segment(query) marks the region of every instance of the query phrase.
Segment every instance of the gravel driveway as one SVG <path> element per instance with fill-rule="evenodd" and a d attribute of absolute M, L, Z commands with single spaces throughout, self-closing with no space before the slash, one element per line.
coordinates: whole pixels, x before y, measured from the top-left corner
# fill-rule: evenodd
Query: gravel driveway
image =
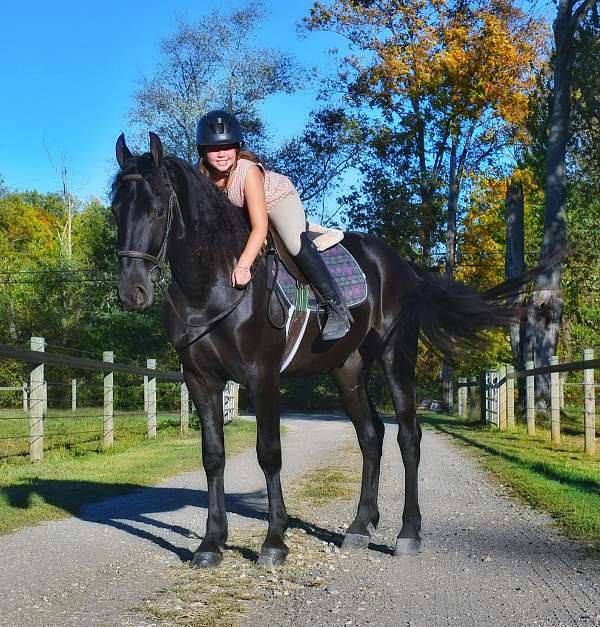
<path fill-rule="evenodd" d="M 326 585 L 302 588 L 285 598 L 274 598 L 271 604 L 259 607 L 242 621 L 242 625 L 260 627 L 267 625 L 405 625 L 429 627 L 438 625 L 467 626 L 600 625 L 600 561 L 586 556 L 583 548 L 565 539 L 550 527 L 550 519 L 509 497 L 499 483 L 488 476 L 464 450 L 451 443 L 450 437 L 424 430 L 420 479 L 420 499 L 423 518 L 423 550 L 417 557 L 394 558 L 391 553 L 400 524 L 403 499 L 403 472 L 396 440 L 397 426 L 387 425 L 382 472 L 380 507 L 381 521 L 370 550 L 334 556 L 321 573 Z M 351 522 L 355 511 L 355 504 L 338 504 L 318 511 L 319 524 L 330 529 L 339 529 Z"/>
<path fill-rule="evenodd" d="M 420 486 L 424 525 L 422 554 L 409 558 L 394 558 L 390 553 L 399 525 L 402 501 L 402 471 L 394 425 L 387 425 L 380 500 L 382 520 L 370 550 L 349 554 L 335 553 L 322 574 L 326 585 L 299 589 L 289 596 L 250 608 L 242 622 L 248 626 L 281 625 L 585 625 L 600 624 L 600 565 L 549 527 L 549 519 L 514 501 L 462 450 L 451 444 L 448 437 L 430 432 L 424 433 Z M 158 485 L 88 507 L 80 518 L 48 523 L 0 538 L 0 625 L 150 625 L 156 622 L 130 610 L 168 583 L 169 567 L 189 558 L 199 543 L 205 520 L 205 481 L 202 472 L 185 473 Z M 313 468 L 335 462 L 336 454 L 354 432 L 347 421 L 336 416 L 286 416 L 288 432 L 284 442 L 284 476 L 287 482 Z M 252 449 L 228 459 L 226 480 L 230 526 L 256 526 L 265 504 L 264 481 Z M 335 531 L 351 521 L 356 505 L 337 502 L 316 512 L 319 525 Z"/>
<path fill-rule="evenodd" d="M 144 625 L 144 620 L 139 613 L 128 611 L 167 584 L 169 567 L 189 558 L 200 543 L 206 520 L 206 483 L 203 470 L 178 475 L 152 488 L 143 488 L 131 494 L 106 500 L 86 508 L 78 518 L 50 522 L 0 537 L 0 627 L 51 625 Z M 300 475 L 312 467 L 326 462 L 354 432 L 350 422 L 312 414 L 309 418 L 290 416 L 283 421 L 287 426 L 287 434 L 283 442 L 284 477 Z M 264 477 L 258 465 L 254 448 L 227 459 L 225 479 L 229 516 L 229 527 L 262 524 L 262 511 L 266 502 Z"/>

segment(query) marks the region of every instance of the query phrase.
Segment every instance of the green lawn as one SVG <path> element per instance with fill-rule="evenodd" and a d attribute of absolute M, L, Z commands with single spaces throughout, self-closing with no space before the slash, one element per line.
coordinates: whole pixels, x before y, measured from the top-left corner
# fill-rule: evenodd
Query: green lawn
<path fill-rule="evenodd" d="M 466 421 L 458 418 L 434 414 L 422 413 L 419 422 L 424 426 L 450 435 L 467 448 L 514 493 L 536 507 L 550 514 L 568 537 L 592 545 L 596 550 L 600 550 L 600 456 L 589 457 L 582 452 L 582 439 L 578 436 L 563 435 L 560 445 L 552 445 L 548 431 L 540 429 L 535 437 L 527 437 L 525 426 L 519 425 L 505 431 L 499 431 L 494 427 Z"/>
<path fill-rule="evenodd" d="M 175 420 L 166 416 L 161 422 L 156 439 L 147 440 L 144 435 L 131 434 L 116 438 L 114 447 L 102 452 L 97 445 L 85 443 L 53 448 L 45 452 L 43 461 L 37 464 L 9 459 L 0 462 L 0 533 L 5 533 L 22 526 L 77 514 L 83 505 L 111 496 L 125 493 L 140 486 L 149 486 L 168 476 L 199 467 L 201 462 L 200 435 L 192 429 L 187 437 L 181 437 Z M 225 427 L 226 444 L 228 456 L 253 445 L 255 441 L 255 423 L 238 419 Z"/>
<path fill-rule="evenodd" d="M 69 449 L 74 455 L 87 451 L 100 450 L 103 430 L 102 407 L 79 407 L 76 413 L 63 409 L 51 409 L 44 418 L 44 450 Z M 21 463 L 27 460 L 29 443 L 28 438 L 28 414 L 13 410 L 0 410 L 0 463 L 5 462 Z M 143 411 L 114 411 L 113 429 L 116 442 L 128 445 L 145 441 L 147 432 L 147 417 Z M 178 411 L 164 411 L 157 414 L 157 431 L 172 435 L 178 434 L 180 417 Z"/>

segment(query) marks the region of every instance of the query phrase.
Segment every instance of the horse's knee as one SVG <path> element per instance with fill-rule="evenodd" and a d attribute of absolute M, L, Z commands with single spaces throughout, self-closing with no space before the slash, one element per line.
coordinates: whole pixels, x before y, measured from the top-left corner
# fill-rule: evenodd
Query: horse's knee
<path fill-rule="evenodd" d="M 398 437 L 397 435 L 398 442 L 401 447 L 419 448 L 422 436 L 421 428 L 415 420 L 405 422 L 401 421 L 399 422 Z"/>
<path fill-rule="evenodd" d="M 225 462 L 225 455 L 223 450 L 219 451 L 212 451 L 209 453 L 203 453 L 203 466 L 206 473 L 212 473 L 217 472 L 224 468 Z"/>
<path fill-rule="evenodd" d="M 360 435 L 359 440 L 361 451 L 365 457 L 370 459 L 379 460 L 382 454 L 382 450 L 383 438 L 376 429 L 370 429 L 365 431 Z"/>
<path fill-rule="evenodd" d="M 266 472 L 278 472 L 281 470 L 282 462 L 281 448 L 280 444 L 262 444 L 257 447 L 257 456 L 260 467 Z"/>

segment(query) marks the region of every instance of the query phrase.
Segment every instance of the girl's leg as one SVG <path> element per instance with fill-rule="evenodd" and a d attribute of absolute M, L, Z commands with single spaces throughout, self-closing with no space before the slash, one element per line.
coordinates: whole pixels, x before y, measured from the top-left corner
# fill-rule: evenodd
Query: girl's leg
<path fill-rule="evenodd" d="M 285 246 L 292 256 L 296 256 L 300 252 L 301 244 L 300 234 L 306 230 L 306 220 L 305 211 L 300 198 L 296 192 L 285 197 L 274 207 L 269 212 L 269 219 L 275 227 Z"/>
<path fill-rule="evenodd" d="M 282 199 L 280 203 L 269 211 L 269 218 L 299 268 L 318 293 L 319 301 L 325 309 L 326 320 L 322 328 L 322 339 L 327 340 L 335 340 L 345 336 L 349 329 L 352 320 L 339 289 L 316 248 L 305 233 L 306 223 L 305 212 L 298 194 L 291 194 Z"/>

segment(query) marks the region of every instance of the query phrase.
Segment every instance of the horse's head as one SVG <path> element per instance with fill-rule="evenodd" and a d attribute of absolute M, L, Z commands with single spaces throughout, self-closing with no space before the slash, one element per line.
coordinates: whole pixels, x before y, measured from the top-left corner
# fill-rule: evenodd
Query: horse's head
<path fill-rule="evenodd" d="M 135 157 L 127 147 L 123 133 L 119 137 L 116 144 L 116 156 L 120 169 L 113 186 L 112 210 L 117 224 L 120 265 L 119 296 L 125 307 L 131 310 L 144 310 L 153 303 L 152 270 L 160 272 L 166 259 L 166 249 L 176 201 L 164 163 L 162 143 L 156 134 L 150 133 L 150 152 Z"/>

